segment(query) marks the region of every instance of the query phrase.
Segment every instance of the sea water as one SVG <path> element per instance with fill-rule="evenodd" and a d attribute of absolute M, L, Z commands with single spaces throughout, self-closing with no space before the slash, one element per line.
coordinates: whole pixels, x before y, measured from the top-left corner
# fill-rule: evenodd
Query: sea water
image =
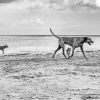
<path fill-rule="evenodd" d="M 58 44 L 58 39 L 56 37 L 52 36 L 43 36 L 35 35 L 37 36 L 31 35 L 32 36 L 28 35 L 30 36 L 26 35 L 28 36 L 22 35 L 24 36 L 0 36 L 0 46 L 2 46 L 6 44 L 7 44 L 9 48 L 5 49 L 5 54 L 18 53 L 41 53 L 45 52 L 48 53 L 54 51 L 56 48 L 57 50 Z M 100 36 L 90 36 L 94 42 L 95 43 L 89 46 L 88 44 L 84 44 L 84 48 L 85 52 L 87 50 L 100 50 Z M 2 54 L 1 50 L 0 53 L 1 54 Z M 79 50 L 78 48 L 77 50 Z"/>

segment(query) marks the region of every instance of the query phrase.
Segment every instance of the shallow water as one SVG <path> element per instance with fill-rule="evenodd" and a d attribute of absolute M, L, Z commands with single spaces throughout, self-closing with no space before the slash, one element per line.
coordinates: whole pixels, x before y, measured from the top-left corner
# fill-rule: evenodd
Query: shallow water
<path fill-rule="evenodd" d="M 33 52 L 41 52 L 46 51 L 44 52 L 49 52 L 56 49 L 58 45 L 58 39 L 52 36 L 0 36 L 0 45 L 2 45 L 6 44 L 10 47 L 4 51 L 6 52 L 5 53 L 9 54 L 10 53 L 18 53 Z M 99 46 L 100 40 L 100 36 L 89 36 L 93 39 L 94 43 L 94 44 L 90 46 L 87 45 L 89 44 L 84 44 L 85 51 L 86 50 L 100 50 L 100 44 Z M 79 50 L 78 48 L 77 50 Z"/>

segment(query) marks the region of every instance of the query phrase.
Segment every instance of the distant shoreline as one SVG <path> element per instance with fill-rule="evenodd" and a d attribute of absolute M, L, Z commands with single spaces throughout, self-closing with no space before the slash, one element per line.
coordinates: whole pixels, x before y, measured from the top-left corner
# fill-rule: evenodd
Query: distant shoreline
<path fill-rule="evenodd" d="M 0 52 L 0 57 L 3 56 L 10 56 L 23 55 L 28 55 L 26 54 L 31 55 L 39 55 L 52 54 L 53 56 L 54 50 L 50 50 L 52 51 L 25 51 L 17 52 L 13 52 L 2 54 Z M 100 50 L 86 50 L 85 53 L 91 53 L 96 52 L 100 52 Z M 60 52 L 56 55 L 62 55 L 62 53 Z M 81 53 L 81 51 L 76 51 L 76 53 Z"/>
<path fill-rule="evenodd" d="M 100 35 L 61 35 L 57 34 L 55 35 L 62 36 L 76 36 L 74 37 L 80 36 L 78 37 L 83 36 L 81 37 L 86 36 L 91 36 L 96 37 L 100 36 Z M 52 35 L 0 35 L 1 36 L 42 36 L 40 37 L 45 36 L 54 36 Z"/>

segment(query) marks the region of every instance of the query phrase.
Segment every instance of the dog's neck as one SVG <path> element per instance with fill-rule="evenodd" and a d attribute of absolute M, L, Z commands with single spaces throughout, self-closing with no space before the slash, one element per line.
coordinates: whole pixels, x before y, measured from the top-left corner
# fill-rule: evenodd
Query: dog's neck
<path fill-rule="evenodd" d="M 87 39 L 87 37 L 84 37 L 84 40 L 80 43 L 84 44 L 82 43 L 86 43 Z"/>

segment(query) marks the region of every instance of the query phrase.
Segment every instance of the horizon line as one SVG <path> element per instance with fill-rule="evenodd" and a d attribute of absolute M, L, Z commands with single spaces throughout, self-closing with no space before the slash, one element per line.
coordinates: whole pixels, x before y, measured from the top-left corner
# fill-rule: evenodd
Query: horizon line
<path fill-rule="evenodd" d="M 52 35 L 27 35 L 29 34 L 25 35 L 21 35 L 17 34 L 19 35 L 16 34 L 14 35 L 0 35 L 1 36 L 54 36 Z M 59 36 L 100 36 L 100 35 L 56 35 Z"/>

